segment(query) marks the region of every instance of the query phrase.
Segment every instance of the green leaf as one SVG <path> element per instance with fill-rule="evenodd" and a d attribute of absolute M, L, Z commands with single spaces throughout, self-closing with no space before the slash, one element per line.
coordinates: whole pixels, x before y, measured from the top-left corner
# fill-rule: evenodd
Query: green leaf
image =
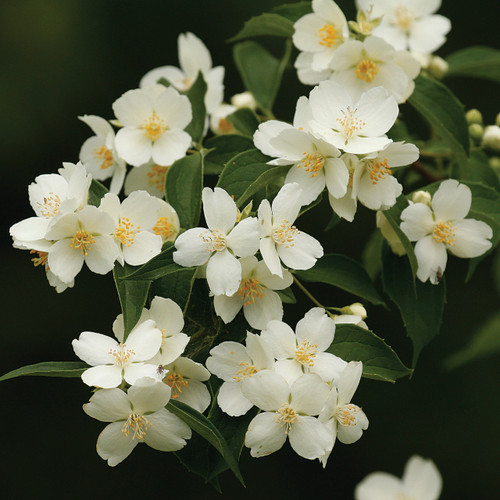
<path fill-rule="evenodd" d="M 274 36 L 290 38 L 294 34 L 293 22 L 290 20 L 280 15 L 273 13 L 264 13 L 260 15 L 253 17 L 246 21 L 242 29 L 233 37 L 228 40 L 228 42 L 233 42 L 259 36 Z"/>
<path fill-rule="evenodd" d="M 182 268 L 161 278 L 154 281 L 151 289 L 153 297 L 157 295 L 167 298 L 169 298 L 178 304 L 181 309 L 185 312 L 189 302 L 196 274 L 197 268 L 193 267 L 188 268 Z"/>
<path fill-rule="evenodd" d="M 448 77 L 459 76 L 463 76 L 475 78 L 480 78 L 496 82 L 500 82 L 500 50 L 495 49 L 483 46 L 473 46 L 455 52 L 446 58 L 449 68 L 445 76 Z"/>
<path fill-rule="evenodd" d="M 7 373 L 0 377 L 0 381 L 6 380 L 22 376 L 41 376 L 50 377 L 73 378 L 80 377 L 85 370 L 89 368 L 89 365 L 81 362 L 67 362 L 55 361 L 53 362 L 43 362 L 18 368 Z"/>
<path fill-rule="evenodd" d="M 185 131 L 192 137 L 194 144 L 200 144 L 202 140 L 206 121 L 206 110 L 204 100 L 207 89 L 207 85 L 200 70 L 195 82 L 186 93 L 191 103 L 193 116 L 192 120 L 186 128 Z"/>
<path fill-rule="evenodd" d="M 350 293 L 377 305 L 383 305 L 384 303 L 363 266 L 353 259 L 344 255 L 338 254 L 327 254 L 318 260 L 314 267 L 305 271 L 294 271 L 294 273 L 299 279 L 311 282 L 317 282 L 324 283 L 335 286 Z"/>
<path fill-rule="evenodd" d="M 245 136 L 249 138 L 253 138 L 254 133 L 259 125 L 259 121 L 256 115 L 251 109 L 247 108 L 242 108 L 237 110 L 233 113 L 227 116 L 226 118 L 234 127 L 238 132 Z"/>
<path fill-rule="evenodd" d="M 482 183 L 495 189 L 500 192 L 500 183 L 497 175 L 490 166 L 488 156 L 482 151 L 475 151 L 471 153 L 469 160 L 469 168 L 468 168 L 465 176 L 460 179 L 461 182 L 466 181 L 470 181 Z"/>
<path fill-rule="evenodd" d="M 450 147 L 460 167 L 461 172 L 466 172 L 468 167 L 469 141 L 468 125 L 465 119 L 464 107 L 452 92 L 440 82 L 419 75 L 415 81 L 415 89 L 408 101 L 428 122 L 437 133 Z"/>
<path fill-rule="evenodd" d="M 382 381 L 393 382 L 412 373 L 412 370 L 405 366 L 391 347 L 384 342 L 384 340 L 371 331 L 351 324 L 337 324 L 334 339 L 331 345 L 327 351 L 340 357 L 346 361 L 363 361 L 363 376 L 369 378 Z"/>
<path fill-rule="evenodd" d="M 201 194 L 203 187 L 203 156 L 199 153 L 186 156 L 178 160 L 168 169 L 166 178 L 165 187 L 166 200 L 176 211 L 182 228 L 188 229 L 196 226 L 199 220 L 201 209 Z"/>
<path fill-rule="evenodd" d="M 236 204 L 240 207 L 255 193 L 275 179 L 286 174 L 286 172 L 290 169 L 290 165 L 282 166 L 273 166 L 266 163 L 270 158 L 256 149 L 253 149 L 237 155 L 231 160 L 227 164 L 220 176 L 217 186 L 226 190 L 230 195 L 234 196 Z"/>
<path fill-rule="evenodd" d="M 252 92 L 257 102 L 265 113 L 270 114 L 272 108 L 282 79 L 283 72 L 288 62 L 291 52 L 291 44 L 288 39 L 285 48 L 284 55 L 281 60 L 269 53 L 264 47 L 253 41 L 247 41 L 236 44 L 233 50 L 233 57 L 246 89 Z"/>
<path fill-rule="evenodd" d="M 376 229 L 372 233 L 368 241 L 367 242 L 362 254 L 362 261 L 363 265 L 371 279 L 375 280 L 380 273 L 382 268 L 382 250 L 384 242 L 384 238 L 380 230 Z"/>
<path fill-rule="evenodd" d="M 399 309 L 408 334 L 413 344 L 413 354 L 412 367 L 415 367 L 419 355 L 423 347 L 429 343 L 440 331 L 446 297 L 446 288 L 444 278 L 437 286 L 428 282 L 424 283 L 417 280 L 414 287 L 414 280 L 410 266 L 407 259 L 394 255 L 387 245 L 383 252 L 383 267 L 382 278 L 384 290 Z"/>
<path fill-rule="evenodd" d="M 244 482 L 238 467 L 237 460 L 233 454 L 231 449 L 221 433 L 209 419 L 188 405 L 178 401 L 170 400 L 166 407 L 170 411 L 182 420 L 193 430 L 209 442 L 221 455 L 231 470 L 244 487 Z"/>
<path fill-rule="evenodd" d="M 102 199 L 107 192 L 108 194 L 108 189 L 104 185 L 98 181 L 93 178 L 89 189 L 88 202 L 89 205 L 98 206 L 100 205 Z"/>
<path fill-rule="evenodd" d="M 123 268 L 118 262 L 114 267 L 113 271 L 113 275 L 118 293 L 124 320 L 124 335 L 123 342 L 125 342 L 128 336 L 137 323 L 141 315 L 147 299 L 151 281 L 147 280 L 126 280 L 122 278 L 134 272 L 135 268 L 126 264 Z"/>
<path fill-rule="evenodd" d="M 294 294 L 291 288 L 287 288 L 283 290 L 275 290 L 275 291 L 280 297 L 283 303 L 291 304 L 295 304 L 296 303 L 296 299 Z"/>
<path fill-rule="evenodd" d="M 312 13 L 312 5 L 310 1 L 301 1 L 296 3 L 280 5 L 272 9 L 272 13 L 278 14 L 290 20 L 294 23 L 299 19 L 307 14 Z"/>
<path fill-rule="evenodd" d="M 237 134 L 226 134 L 213 137 L 206 141 L 205 146 L 209 151 L 206 155 L 204 161 L 204 173 L 206 174 L 219 175 L 222 171 L 228 161 L 238 154 L 245 151 L 255 148 L 253 140 L 247 137 Z"/>
<path fill-rule="evenodd" d="M 491 317 L 473 333 L 467 345 L 461 350 L 446 358 L 444 362 L 445 368 L 450 370 L 462 366 L 467 363 L 491 356 L 497 356 L 500 352 L 500 312 Z"/>

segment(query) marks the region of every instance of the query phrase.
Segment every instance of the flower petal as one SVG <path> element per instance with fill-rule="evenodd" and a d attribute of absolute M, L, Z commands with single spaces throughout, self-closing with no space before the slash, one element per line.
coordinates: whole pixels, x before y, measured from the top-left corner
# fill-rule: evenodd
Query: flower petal
<path fill-rule="evenodd" d="M 104 422 L 114 422 L 120 420 L 126 420 L 131 411 L 131 405 L 126 393 L 120 389 L 116 388 L 112 389 L 102 389 L 94 393 L 90 399 L 89 403 L 83 405 L 83 410 L 91 417 Z"/>
<path fill-rule="evenodd" d="M 224 294 L 230 296 L 237 292 L 241 281 L 241 265 L 237 258 L 232 255 L 227 249 L 220 252 L 215 252 L 213 256 L 209 259 L 206 270 L 206 278 L 211 292 L 215 295 L 220 295 Z"/>
<path fill-rule="evenodd" d="M 186 445 L 186 439 L 190 438 L 192 434 L 190 427 L 178 417 L 174 415 L 164 408 L 146 417 L 150 424 L 147 429 L 144 439 L 145 443 L 154 449 L 162 451 L 178 451 Z"/>
<path fill-rule="evenodd" d="M 286 434 L 284 428 L 276 420 L 275 412 L 265 412 L 259 414 L 251 421 L 245 436 L 245 444 L 250 450 L 251 456 L 257 458 L 268 455 L 280 449 L 286 441 Z"/>
<path fill-rule="evenodd" d="M 220 388 L 218 393 L 217 400 L 218 404 L 222 411 L 233 417 L 244 415 L 253 407 L 253 403 L 248 400 L 243 394 L 241 388 L 241 383 L 236 381 L 224 382 Z"/>
<path fill-rule="evenodd" d="M 290 444 L 296 453 L 304 458 L 312 460 L 320 457 L 327 453 L 333 446 L 333 437 L 323 424 L 320 423 L 317 418 L 308 416 L 300 416 L 297 421 L 293 424 L 290 430 L 289 435 Z"/>
<path fill-rule="evenodd" d="M 108 425 L 101 433 L 98 438 L 96 447 L 98 455 L 107 461 L 109 466 L 115 466 L 127 458 L 139 442 L 139 440 L 135 439 L 131 436 L 126 436 L 122 431 L 124 423 L 122 422 L 115 422 Z"/>

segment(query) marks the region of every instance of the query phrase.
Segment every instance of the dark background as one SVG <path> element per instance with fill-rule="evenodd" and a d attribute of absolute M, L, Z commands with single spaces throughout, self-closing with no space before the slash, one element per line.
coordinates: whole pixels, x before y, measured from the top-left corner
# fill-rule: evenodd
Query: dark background
<path fill-rule="evenodd" d="M 75 360 L 70 341 L 85 329 L 109 334 L 119 306 L 111 276 L 99 276 L 84 270 L 77 278 L 75 288 L 58 296 L 48 285 L 42 271 L 33 268 L 27 252 L 13 250 L 7 227 L 33 214 L 27 198 L 27 186 L 38 174 L 55 172 L 63 161 L 77 162 L 80 145 L 92 133 L 76 116 L 90 113 L 112 119 L 111 103 L 127 90 L 136 87 L 141 76 L 151 68 L 167 64 L 178 65 L 176 40 L 179 32 L 192 31 L 205 41 L 216 65 L 226 66 L 226 97 L 243 90 L 225 40 L 237 32 L 245 20 L 282 2 L 276 0 L 245 2 L 218 0 L 150 1 L 100 0 L 2 0 L 0 7 L 0 117 L 2 176 L 2 330 L 0 342 L 0 373 L 40 361 Z M 364 407 L 371 425 L 359 442 L 350 446 L 337 443 L 326 470 L 293 454 L 288 446 L 269 457 L 254 461 L 245 449 L 240 467 L 248 485 L 243 490 L 229 473 L 222 475 L 223 498 L 294 498 L 324 496 L 349 500 L 355 485 L 370 471 L 383 470 L 400 476 L 407 458 L 414 453 L 434 459 L 444 478 L 443 499 L 498 499 L 500 392 L 498 388 L 498 357 L 479 361 L 452 372 L 443 371 L 442 361 L 449 353 L 463 346 L 477 325 L 498 309 L 498 297 L 493 284 L 490 258 L 483 262 L 471 282 L 464 287 L 465 263 L 452 258 L 446 273 L 448 281 L 448 302 L 442 334 L 424 350 L 413 378 L 393 385 L 364 380 L 353 401 Z M 80 407 L 90 397 L 90 389 L 76 379 L 21 378 L 0 383 L 2 462 L 0 470 L 2 498 L 95 497 L 125 498 L 181 495 L 221 498 L 198 477 L 187 473 L 174 457 L 140 445 L 121 465 L 111 469 L 95 452 L 95 439 L 104 425 L 86 416 Z M 498 11 L 491 0 L 445 1 L 440 12 L 453 20 L 448 42 L 439 53 L 444 56 L 466 46 L 481 44 L 499 48 Z M 500 109 L 497 84 L 460 79 L 447 82 L 467 107 L 480 107 L 490 124 Z M 366 239 L 374 215 L 361 211 L 358 225 L 342 224 L 322 238 L 329 251 L 347 252 L 359 259 L 361 243 Z M 408 364 L 412 351 L 397 314 L 371 307 L 367 323 L 394 347 Z M 281 119 L 291 119 L 297 97 L 308 92 L 289 70 L 282 87 L 277 114 Z M 293 324 L 311 306 L 301 299 L 302 309 L 286 310 L 285 318 Z M 325 303 L 351 303 L 353 298 L 340 294 L 325 298 Z M 352 1 L 338 3 L 353 20 Z M 316 225 L 320 236 L 328 215 Z"/>

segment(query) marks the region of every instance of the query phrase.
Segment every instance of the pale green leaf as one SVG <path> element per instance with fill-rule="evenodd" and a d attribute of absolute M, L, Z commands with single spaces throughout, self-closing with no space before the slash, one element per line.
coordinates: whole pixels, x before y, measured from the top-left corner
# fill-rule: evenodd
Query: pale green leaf
<path fill-rule="evenodd" d="M 89 205 L 98 206 L 100 205 L 102 199 L 108 191 L 108 190 L 103 184 L 93 178 L 89 189 L 88 202 Z"/>
<path fill-rule="evenodd" d="M 39 376 L 52 377 L 73 378 L 80 377 L 85 370 L 89 368 L 89 365 L 81 362 L 67 362 L 56 361 L 52 362 L 43 362 L 31 365 L 24 366 L 9 372 L 0 377 L 0 381 L 6 380 L 22 376 Z"/>
<path fill-rule="evenodd" d="M 496 82 L 500 82 L 500 50 L 483 46 L 472 46 L 453 53 L 446 58 L 449 68 L 445 76 L 447 77 L 454 76 L 464 76 L 474 78 L 480 78 Z"/>

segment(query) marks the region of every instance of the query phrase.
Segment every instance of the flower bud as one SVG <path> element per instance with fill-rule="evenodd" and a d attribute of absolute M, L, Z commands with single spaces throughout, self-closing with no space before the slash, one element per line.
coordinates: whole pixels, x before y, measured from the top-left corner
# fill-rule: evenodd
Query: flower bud
<path fill-rule="evenodd" d="M 498 113 L 495 120 L 495 124 L 500 127 L 500 113 Z"/>
<path fill-rule="evenodd" d="M 438 56 L 432 56 L 427 67 L 427 70 L 431 76 L 435 77 L 436 79 L 441 80 L 445 75 L 448 71 L 449 67 L 448 63 L 445 60 Z"/>
<path fill-rule="evenodd" d="M 237 215 L 237 222 L 239 222 L 244 219 L 250 216 L 250 214 L 252 210 L 253 204 L 253 200 L 251 200 L 244 208 L 240 213 L 239 209 L 238 208 Z"/>
<path fill-rule="evenodd" d="M 349 309 L 350 313 L 361 317 L 361 319 L 365 319 L 367 316 L 367 312 L 363 305 L 361 303 L 357 302 L 356 302 L 345 308 L 345 309 Z"/>
<path fill-rule="evenodd" d="M 496 156 L 492 156 L 489 160 L 489 164 L 492 169 L 499 173 L 500 173 L 500 157 Z"/>
<path fill-rule="evenodd" d="M 468 126 L 469 135 L 474 141 L 479 142 L 483 139 L 484 130 L 483 126 L 477 123 L 473 123 Z"/>
<path fill-rule="evenodd" d="M 391 248 L 392 252 L 400 256 L 407 254 L 399 238 L 394 230 L 386 218 L 380 210 L 376 214 L 376 224 L 379 229 Z"/>
<path fill-rule="evenodd" d="M 465 113 L 465 117 L 468 124 L 472 124 L 476 123 L 477 124 L 481 124 L 483 123 L 483 119 L 482 114 L 479 110 L 474 108 L 469 110 Z"/>
<path fill-rule="evenodd" d="M 416 191 L 413 195 L 411 200 L 415 203 L 422 203 L 431 206 L 431 196 L 429 192 L 425 191 Z"/>
<path fill-rule="evenodd" d="M 257 106 L 256 100 L 251 92 L 247 91 L 245 92 L 233 95 L 231 99 L 231 104 L 236 107 L 240 109 L 241 108 L 250 108 L 251 110 L 255 110 Z"/>
<path fill-rule="evenodd" d="M 500 151 L 500 127 L 496 125 L 490 125 L 485 128 L 483 137 L 482 142 L 482 146 L 489 149 L 496 151 Z"/>

